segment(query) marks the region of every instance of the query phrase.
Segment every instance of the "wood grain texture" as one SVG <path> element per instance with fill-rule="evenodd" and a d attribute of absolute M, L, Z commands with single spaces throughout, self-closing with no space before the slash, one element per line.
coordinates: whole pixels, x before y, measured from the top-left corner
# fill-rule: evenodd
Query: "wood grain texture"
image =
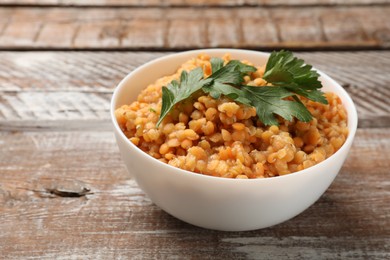
<path fill-rule="evenodd" d="M 292 6 L 315 5 L 361 5 L 384 4 L 390 3 L 388 0 L 286 0 L 230 0 L 148 0 L 144 1 L 136 0 L 1 0 L 0 5 L 34 5 L 32 6 L 41 5 L 72 6 L 239 6 L 243 5 L 258 6 L 278 6 L 283 5 Z"/>
<path fill-rule="evenodd" d="M 390 75 L 390 32 L 390 0 L 384 0 L 151 0 L 0 0 L 0 259 L 390 259 L 390 160 Z M 114 88 L 125 75 L 146 62 L 178 50 L 207 47 L 234 47 L 267 50 L 282 48 L 311 51 L 296 54 L 341 83 L 356 103 L 359 116 L 359 128 L 350 153 L 340 173 L 331 186 L 315 204 L 298 216 L 282 224 L 266 229 L 247 232 L 220 232 L 198 228 L 176 219 L 155 206 L 127 173 L 119 154 L 111 128 L 109 113 L 109 103 Z M 377 49 L 377 51 L 337 51 L 319 52 L 319 50 L 358 50 Z M 47 50 L 16 52 L 7 50 Z"/>
<path fill-rule="evenodd" d="M 390 128 L 375 129 L 359 129 L 351 151 L 340 173 L 326 193 L 310 208 L 290 221 L 267 229 L 248 232 L 219 232 L 198 228 L 182 222 L 170 216 L 154 205 L 128 176 L 120 158 L 112 132 L 87 132 L 73 131 L 51 132 L 0 132 L 0 254 L 6 259 L 167 259 L 257 259 L 261 258 L 292 259 L 386 259 L 390 257 L 390 211 L 389 196 L 390 184 L 388 180 L 390 165 L 388 158 L 390 151 Z M 90 189 L 89 193 L 81 197 L 63 196 L 52 193 L 53 189 L 77 193 L 85 188 Z"/>
<path fill-rule="evenodd" d="M 66 130 L 79 129 L 89 130 L 94 129 L 107 130 L 109 126 L 109 103 L 114 88 L 125 75 L 137 67 L 153 59 L 169 54 L 164 52 L 20 52 L 1 52 L 0 57 L 0 130 L 12 131 L 21 129 L 38 130 L 62 129 Z M 366 51 L 364 52 L 301 52 L 296 54 L 326 73 L 345 87 L 357 105 L 360 127 L 390 127 L 390 77 L 387 72 L 390 65 L 390 51 Z"/>
<path fill-rule="evenodd" d="M 370 48 L 385 49 L 390 47 L 390 3 L 382 6 L 344 6 L 266 7 L 238 7 L 234 8 L 224 7 L 194 8 L 177 7 L 173 8 L 159 7 L 142 8 L 138 7 L 109 8 L 79 7 L 60 8 L 56 7 L 33 8 L 19 7 L 0 7 L 0 49 L 109 49 L 152 50 L 187 49 L 203 47 L 235 47 L 261 49 L 288 48 L 303 49 L 325 49 L 346 48 L 365 49 Z"/>

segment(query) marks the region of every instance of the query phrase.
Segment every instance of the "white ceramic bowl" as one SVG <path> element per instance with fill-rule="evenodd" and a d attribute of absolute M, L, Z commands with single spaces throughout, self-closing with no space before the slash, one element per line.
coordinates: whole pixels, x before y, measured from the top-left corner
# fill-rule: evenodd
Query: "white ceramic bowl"
<path fill-rule="evenodd" d="M 194 225 L 211 229 L 229 231 L 241 231 L 258 229 L 268 227 L 285 221 L 299 214 L 313 204 L 327 189 L 338 173 L 350 149 L 357 127 L 357 112 L 352 100 L 344 89 L 330 77 L 320 72 L 324 91 L 331 91 L 336 93 L 341 99 L 348 113 L 348 121 L 349 135 L 344 145 L 333 155 L 324 161 L 310 168 L 291 174 L 272 178 L 258 179 L 230 179 L 203 175 L 176 168 L 155 159 L 143 152 L 126 138 L 119 127 L 114 114 L 115 109 L 125 104 L 130 104 L 146 86 L 162 76 L 174 73 L 181 64 L 201 53 L 206 53 L 212 56 L 221 56 L 226 53 L 231 53 L 232 58 L 241 60 L 245 59 L 257 64 L 265 64 L 270 54 L 254 51 L 231 49 L 204 49 L 169 55 L 149 62 L 139 67 L 124 78 L 117 87 L 112 97 L 111 110 L 111 115 L 117 142 L 123 159 L 129 172 L 135 179 L 139 186 L 156 205 L 177 218 Z"/>

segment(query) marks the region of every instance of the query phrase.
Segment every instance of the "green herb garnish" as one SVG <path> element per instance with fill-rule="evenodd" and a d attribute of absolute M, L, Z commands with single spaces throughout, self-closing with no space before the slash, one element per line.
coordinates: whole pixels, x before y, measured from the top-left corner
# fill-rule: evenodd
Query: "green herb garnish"
<path fill-rule="evenodd" d="M 166 87 L 162 87 L 162 105 L 160 117 L 158 121 L 156 126 L 158 127 L 162 121 L 175 105 L 191 96 L 194 93 L 199 90 L 207 83 L 211 81 L 211 79 L 203 79 L 203 70 L 200 68 L 196 68 L 188 73 L 185 71 L 181 72 L 180 83 L 174 80 Z"/>
<path fill-rule="evenodd" d="M 321 83 L 318 79 L 319 75 L 316 71 L 312 70 L 312 66 L 305 64 L 303 60 L 294 57 L 292 53 L 288 51 L 272 52 L 267 63 L 263 79 L 272 84 L 272 86 L 257 87 L 242 85 L 245 76 L 256 71 L 255 67 L 244 64 L 236 60 L 229 61 L 225 66 L 223 60 L 219 58 L 212 58 L 211 61 L 212 74 L 207 78 L 203 78 L 203 72 L 201 68 L 194 69 L 188 73 L 185 71 L 181 72 L 180 83 L 174 79 L 167 87 L 162 87 L 162 107 L 160 117 L 157 123 L 157 128 L 162 121 L 175 105 L 189 97 L 197 91 L 202 91 L 217 99 L 222 95 L 226 96 L 238 102 L 246 105 L 255 107 L 259 119 L 265 125 L 279 125 L 275 115 L 278 115 L 289 121 L 295 117 L 299 120 L 306 122 L 311 120 L 312 116 L 308 110 L 299 99 L 297 95 L 302 96 L 314 101 L 327 104 L 327 100 L 319 89 L 322 87 Z"/>
<path fill-rule="evenodd" d="M 218 99 L 222 94 L 232 99 L 244 104 L 250 105 L 250 101 L 243 96 L 242 91 L 234 86 L 240 86 L 243 82 L 246 74 L 257 71 L 255 67 L 246 65 L 236 60 L 233 60 L 227 63 L 226 66 L 223 66 L 223 60 L 219 58 L 212 58 L 211 60 L 212 74 L 207 78 L 212 80 L 209 84 L 205 85 L 202 89 L 205 93 L 209 93 L 214 99 Z"/>
<path fill-rule="evenodd" d="M 278 87 L 269 86 L 261 87 L 243 86 L 242 88 L 244 92 L 246 97 L 251 100 L 251 105 L 256 108 L 256 113 L 259 119 L 266 125 L 278 125 L 278 122 L 274 115 L 275 114 L 280 116 L 289 121 L 292 121 L 293 116 L 297 118 L 302 121 L 307 122 L 311 120 L 312 116 L 311 114 L 299 99 L 295 97 L 293 93 L 284 88 Z M 291 97 L 289 96 L 294 96 L 294 100 L 286 100 L 283 98 Z"/>
<path fill-rule="evenodd" d="M 292 92 L 298 95 L 303 96 L 311 100 L 322 103 L 327 104 L 327 101 L 322 92 L 319 90 L 322 86 L 321 82 L 318 79 L 319 75 L 316 71 L 312 70 L 312 66 L 304 63 L 304 61 L 293 56 L 292 52 L 282 50 L 279 52 L 272 52 L 267 63 L 263 79 L 275 86 L 283 87 Z"/>

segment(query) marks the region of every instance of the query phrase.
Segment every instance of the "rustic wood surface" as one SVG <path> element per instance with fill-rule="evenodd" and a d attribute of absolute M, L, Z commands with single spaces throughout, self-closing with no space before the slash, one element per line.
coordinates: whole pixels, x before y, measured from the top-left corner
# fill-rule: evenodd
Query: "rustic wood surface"
<path fill-rule="evenodd" d="M 333 76 L 348 88 L 358 107 L 363 126 L 359 129 L 352 151 L 341 172 L 331 187 L 318 202 L 302 214 L 292 220 L 277 226 L 259 231 L 230 233 L 203 230 L 186 224 L 168 215 L 153 205 L 132 180 L 128 176 L 122 163 L 111 131 L 108 112 L 109 100 L 115 84 L 127 73 L 140 64 L 168 53 L 130 52 L 1 52 L 0 75 L 1 96 L 0 103 L 0 206 L 0 250 L 6 258 L 23 258 L 27 256 L 43 259 L 63 258 L 194 258 L 203 259 L 221 258 L 314 258 L 320 254 L 325 258 L 386 258 L 389 254 L 390 233 L 389 216 L 389 175 L 390 132 L 389 107 L 386 101 L 389 96 L 389 77 L 385 78 L 389 60 L 390 52 L 377 51 L 365 52 L 324 52 L 297 53 L 302 57 Z M 377 75 L 380 79 L 370 82 L 364 71 Z M 379 88 L 381 95 L 372 95 Z M 380 61 L 376 65 L 371 60 Z"/>
<path fill-rule="evenodd" d="M 231 0 L 227 1 L 163 0 L 0 0 L 0 259 L 390 259 L 390 253 L 390 53 L 390 1 L 382 0 L 274 0 Z M 109 116 L 109 103 L 115 85 L 129 72 L 145 62 L 179 50 L 204 47 L 235 47 L 267 50 L 282 48 L 295 49 L 297 55 L 340 82 L 354 100 L 359 113 L 359 128 L 351 151 L 340 173 L 326 193 L 312 206 L 300 215 L 282 224 L 265 229 L 247 232 L 220 232 L 198 228 L 171 217 L 152 203 L 127 174 L 114 139 Z"/>
<path fill-rule="evenodd" d="M 244 5 L 253 6 L 294 6 L 317 5 L 343 5 L 347 6 L 352 5 L 374 5 L 389 4 L 390 0 L 150 0 L 146 1 L 136 0 L 1 0 L 0 3 L 4 5 L 10 5 L 15 6 L 19 5 L 44 6 L 48 5 L 61 6 L 100 6 L 104 7 L 111 6 L 146 6 L 213 6 L 246 6 Z"/>
<path fill-rule="evenodd" d="M 390 48 L 390 4 L 387 5 L 361 6 L 303 6 L 298 8 L 293 6 L 258 6 L 250 7 L 244 6 L 235 8 L 227 7 L 192 8 L 184 7 L 167 8 L 154 6 L 146 8 L 139 7 L 107 8 L 85 7 L 73 8 L 44 7 L 40 8 L 14 7 L 0 7 L 0 49 L 127 49 L 131 50 L 146 49 L 188 49 L 204 47 L 231 47 L 273 49 L 278 48 L 301 49 L 333 49 Z"/>
<path fill-rule="evenodd" d="M 341 172 L 327 192 L 312 207 L 288 222 L 266 229 L 248 232 L 220 232 L 201 229 L 182 222 L 168 215 L 154 205 L 128 176 L 122 163 L 111 131 L 44 131 L 2 132 L 0 136 L 1 151 L 0 174 L 0 200 L 1 204 L 0 227 L 0 250 L 4 259 L 29 257 L 43 259 L 67 258 L 80 259 L 160 258 L 180 259 L 189 258 L 196 259 L 269 258 L 282 259 L 290 258 L 321 259 L 347 258 L 352 259 L 384 259 L 389 256 L 390 234 L 389 216 L 390 208 L 388 197 L 390 186 L 388 179 L 390 164 L 388 157 L 390 150 L 390 128 L 375 129 L 359 129 L 351 152 Z M 84 191 L 83 187 L 89 189 L 91 194 L 75 198 L 68 194 L 53 194 L 53 190 L 72 191 L 74 196 Z"/>

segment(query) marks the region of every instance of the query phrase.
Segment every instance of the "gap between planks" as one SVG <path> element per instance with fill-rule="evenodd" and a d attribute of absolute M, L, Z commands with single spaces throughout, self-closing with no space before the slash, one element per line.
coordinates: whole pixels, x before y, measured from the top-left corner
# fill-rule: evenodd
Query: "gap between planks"
<path fill-rule="evenodd" d="M 184 1 L 172 0 L 148 0 L 144 1 L 134 0 L 129 0 L 125 1 L 121 0 L 46 0 L 2 0 L 0 5 L 5 6 L 14 6 L 65 7 L 73 6 L 82 7 L 100 7 L 104 8 L 109 7 L 141 7 L 145 8 L 150 7 L 210 7 L 227 7 L 250 6 L 311 6 L 359 6 L 386 5 L 390 2 L 386 0 L 304 0 L 292 0 L 288 1 L 282 0 L 275 0 L 271 1 L 267 0 L 232 0 L 228 1 L 222 0 L 188 0 Z"/>

